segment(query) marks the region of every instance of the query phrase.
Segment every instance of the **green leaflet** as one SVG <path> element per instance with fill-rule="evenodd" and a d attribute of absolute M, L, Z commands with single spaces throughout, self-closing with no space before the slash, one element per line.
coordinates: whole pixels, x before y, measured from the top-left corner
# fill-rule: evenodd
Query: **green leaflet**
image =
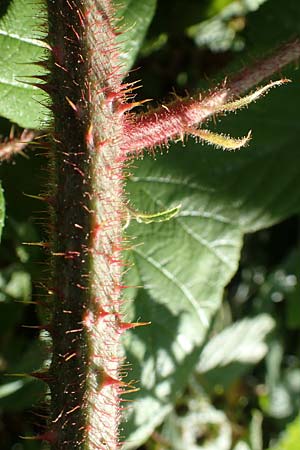
<path fill-rule="evenodd" d="M 263 86 L 258 88 L 249 94 L 242 97 L 238 99 L 224 104 L 220 106 L 215 109 L 216 113 L 221 112 L 232 112 L 245 107 L 249 106 L 251 103 L 256 101 L 268 92 L 272 88 L 280 86 L 285 83 L 289 82 L 292 80 L 285 79 L 281 79 L 267 84 Z"/>
<path fill-rule="evenodd" d="M 211 145 L 214 145 L 216 148 L 220 148 L 226 150 L 236 150 L 248 145 L 251 138 L 251 131 L 249 131 L 247 135 L 241 138 L 233 138 L 229 136 L 222 134 L 214 133 L 208 130 L 204 129 L 190 129 L 190 133 L 198 138 L 203 141 Z"/>

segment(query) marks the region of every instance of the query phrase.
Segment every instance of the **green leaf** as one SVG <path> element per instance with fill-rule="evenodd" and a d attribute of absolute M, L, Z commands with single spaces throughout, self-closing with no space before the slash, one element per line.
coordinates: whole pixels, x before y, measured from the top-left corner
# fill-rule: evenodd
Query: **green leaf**
<path fill-rule="evenodd" d="M 28 378 L 23 378 L 18 380 L 9 382 L 0 386 L 0 407 L 8 411 L 21 411 L 27 408 L 31 408 L 33 404 L 40 402 L 43 398 L 46 392 L 46 385 L 41 381 Z"/>
<path fill-rule="evenodd" d="M 272 447 L 268 450 L 298 450 L 299 448 L 300 436 L 300 416 L 298 416 L 293 422 L 289 424 L 281 439 L 279 440 L 278 444 L 273 447 Z"/>
<path fill-rule="evenodd" d="M 0 388 L 0 401 L 4 398 L 9 396 L 17 391 L 22 388 L 25 384 L 27 380 L 16 380 L 18 381 L 14 381 L 1 385 Z"/>
<path fill-rule="evenodd" d="M 291 367 L 283 368 L 284 364 L 284 350 L 282 344 L 281 339 L 274 337 L 269 344 L 269 350 L 266 359 L 266 385 L 267 389 L 265 394 L 260 397 L 260 403 L 264 413 L 271 417 L 278 419 L 287 419 L 292 417 L 299 411 L 300 401 L 300 369 L 297 367 Z"/>
<path fill-rule="evenodd" d="M 0 325 L 1 333 L 5 333 L 20 320 L 23 308 L 25 302 L 31 299 L 31 279 L 30 274 L 17 264 L 13 264 L 2 270 L 0 276 Z"/>
<path fill-rule="evenodd" d="M 181 204 L 182 208 L 176 217 L 166 223 L 145 225 L 132 223 L 127 233 L 136 237 L 135 244 L 144 243 L 133 248 L 132 256 L 136 264 L 134 281 L 130 282 L 130 272 L 126 281 L 127 285 L 145 285 L 137 296 L 132 316 L 153 322 L 145 331 L 131 334 L 131 341 L 127 342 L 129 359 L 135 367 L 142 367 L 141 372 L 133 368 L 133 378 L 141 380 L 141 391 L 126 425 L 130 441 L 137 444 L 145 440 L 172 407 L 173 400 L 186 383 L 187 378 L 199 360 L 202 345 L 212 317 L 220 306 L 224 288 L 237 269 L 244 234 L 267 227 L 299 211 L 300 207 L 300 157 L 298 149 L 300 126 L 296 120 L 300 98 L 300 92 L 295 82 L 278 89 L 235 117 L 225 117 L 221 129 L 234 135 L 243 135 L 250 126 L 254 132 L 250 147 L 237 153 L 214 151 L 204 146 L 196 145 L 190 140 L 183 149 L 178 145 L 173 145 L 168 153 L 154 160 L 146 158 L 140 163 L 127 184 L 128 194 L 136 209 L 146 210 L 165 209 Z M 138 272 L 140 283 L 135 279 Z M 283 105 L 289 105 L 288 109 L 283 109 Z"/>
<path fill-rule="evenodd" d="M 31 299 L 31 279 L 30 274 L 17 265 L 12 265 L 7 268 L 1 271 L 0 276 L 0 302 L 7 301 L 12 299 L 21 301 L 25 302 Z"/>
<path fill-rule="evenodd" d="M 43 41 L 47 33 L 39 31 L 46 28 L 45 12 L 42 7 L 40 0 L 14 0 L 10 3 L 7 13 L 0 20 L 0 115 L 25 128 L 42 129 L 49 123 L 50 113 L 46 106 L 49 102 L 47 95 L 37 87 L 33 86 L 34 81 L 39 82 L 33 77 L 46 73 L 43 69 L 35 63 L 46 58 L 46 50 L 47 46 Z M 120 36 L 121 58 L 123 62 L 125 71 L 130 69 L 144 38 L 147 28 L 151 21 L 155 10 L 156 0 L 149 0 L 141 2 L 140 0 L 127 0 L 117 7 L 117 15 L 122 18 L 120 26 L 125 32 Z"/>
<path fill-rule="evenodd" d="M 223 52 L 230 49 L 240 51 L 245 45 L 244 40 L 240 32 L 245 28 L 245 16 L 250 12 L 259 8 L 266 0 L 248 0 L 244 2 L 232 1 L 215 0 L 210 2 L 205 19 L 200 22 L 191 26 L 187 30 L 187 35 L 194 39 L 195 43 L 200 47 L 206 46 L 214 52 Z"/>
<path fill-rule="evenodd" d="M 298 2 L 294 2 L 293 0 L 287 0 L 284 8 L 281 0 L 273 0 L 271 1 L 267 1 L 261 6 L 259 10 L 248 16 L 248 22 L 247 27 L 245 30 L 245 38 L 250 48 L 252 48 L 255 52 L 269 50 L 271 49 L 292 37 L 299 35 L 300 31 L 300 10 Z M 255 33 L 255 39 L 253 39 L 253 33 Z"/>
<path fill-rule="evenodd" d="M 45 394 L 47 388 L 45 383 L 39 380 L 36 380 L 25 375 L 41 368 L 41 366 L 47 355 L 47 349 L 46 344 L 37 340 L 27 346 L 29 347 L 16 360 L 6 368 L 6 375 L 0 377 L 0 407 L 8 410 L 19 411 L 25 408 L 31 407 L 33 403 L 41 400 Z M 9 375 L 10 374 L 20 374 L 19 376 Z"/>
<path fill-rule="evenodd" d="M 161 435 L 164 441 L 168 443 L 171 450 L 180 450 L 184 449 L 193 450 L 230 450 L 232 447 L 232 434 L 230 422 L 223 411 L 215 409 L 202 395 L 189 401 L 186 406 L 188 410 L 186 414 L 179 416 L 173 413 L 168 416 L 162 428 Z"/>
<path fill-rule="evenodd" d="M 120 27 L 124 33 L 120 37 L 120 44 L 122 47 L 121 58 L 124 67 L 124 71 L 127 72 L 132 66 L 139 51 L 149 26 L 153 18 L 156 6 L 156 0 L 127 0 L 120 2 L 118 0 L 114 0 L 116 5 L 117 17 L 121 17 Z"/>
<path fill-rule="evenodd" d="M 253 141 L 251 147 L 237 154 L 218 153 L 190 142 L 184 151 L 173 145 L 169 153 L 155 161 L 145 159 L 132 177 L 128 187 L 135 205 L 143 210 L 151 211 L 171 208 L 181 203 L 183 207 L 177 217 L 163 224 L 155 223 L 145 226 L 141 224 L 132 224 L 129 234 L 136 237 L 135 242 L 145 243 L 135 248 L 131 256 L 136 262 L 134 276 L 128 275 L 128 283 L 136 286 L 144 283 L 145 290 L 131 289 L 136 301 L 130 314 L 152 321 L 153 325 L 126 336 L 129 358 L 133 365 L 132 378 L 141 379 L 139 399 L 134 405 L 127 426 L 130 444 L 134 446 L 146 438 L 172 408 L 172 401 L 182 390 L 191 371 L 196 367 L 211 318 L 219 308 L 224 288 L 235 272 L 237 267 L 244 234 L 268 226 L 299 211 L 299 158 L 298 145 L 299 127 L 298 118 L 299 90 L 293 85 L 275 93 L 255 106 L 224 123 L 224 132 L 231 126 L 233 135 L 243 135 L 250 126 L 253 130 Z M 279 23 L 275 30 L 280 34 L 280 39 L 299 27 L 299 7 L 295 1 L 292 9 L 284 8 L 277 11 Z M 264 20 L 270 20 L 274 4 L 278 8 L 279 2 L 274 0 L 268 7 L 268 14 L 255 15 L 259 20 L 259 26 L 250 20 L 253 37 L 262 32 L 270 39 L 265 45 L 273 44 L 274 35 L 265 32 Z M 14 103 L 7 93 L 4 101 Z M 26 3 L 15 0 L 12 6 Z M 1 73 L 5 73 L 5 68 L 2 63 Z M 24 29 L 22 9 L 22 30 Z M 259 45 L 253 40 L 258 50 Z"/>
<path fill-rule="evenodd" d="M 46 97 L 44 93 L 32 84 L 34 81 L 34 76 L 45 73 L 42 68 L 34 64 L 45 57 L 45 45 L 42 41 L 46 34 L 38 30 L 42 28 L 43 21 L 41 17 L 41 2 L 38 0 L 33 0 L 29 2 L 26 0 L 13 0 L 9 5 L 8 11 L 0 20 L 0 115 L 7 118 L 23 127 L 34 128 L 41 128 L 47 122 L 49 114 L 47 109 L 43 105 L 46 101 Z"/>
<path fill-rule="evenodd" d="M 222 331 L 222 332 L 211 338 L 202 351 L 199 363 L 197 367 L 197 371 L 204 373 L 216 368 L 228 366 L 232 363 L 237 362 L 244 364 L 254 364 L 261 360 L 265 355 L 268 349 L 265 340 L 267 334 L 274 328 L 275 324 L 274 320 L 268 314 L 262 314 L 252 318 L 246 318 L 236 322 Z"/>

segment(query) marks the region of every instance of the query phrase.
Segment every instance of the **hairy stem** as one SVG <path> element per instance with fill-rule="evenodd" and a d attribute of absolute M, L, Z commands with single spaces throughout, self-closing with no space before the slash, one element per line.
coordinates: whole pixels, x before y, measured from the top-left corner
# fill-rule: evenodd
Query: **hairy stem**
<path fill-rule="evenodd" d="M 49 197 L 52 213 L 50 252 L 51 256 L 52 284 L 48 287 L 54 303 L 52 321 L 49 327 L 53 341 L 53 356 L 48 378 L 51 391 L 51 420 L 48 432 L 39 437 L 50 441 L 52 450 L 116 450 L 120 445 L 119 427 L 120 419 L 120 395 L 125 386 L 122 380 L 122 358 L 119 339 L 123 331 L 139 324 L 128 324 L 121 321 L 122 263 L 122 223 L 127 214 L 123 191 L 123 171 L 127 154 L 134 154 L 145 148 L 152 148 L 189 133 L 204 139 L 221 143 L 219 136 L 197 131 L 194 127 L 217 112 L 236 109 L 252 101 L 256 96 L 250 96 L 242 103 L 237 102 L 227 103 L 300 56 L 299 40 L 288 44 L 271 57 L 255 64 L 252 69 L 245 70 L 203 98 L 179 99 L 168 105 L 139 116 L 126 112 L 136 104 L 125 104 L 128 85 L 122 85 L 123 70 L 120 66 L 114 19 L 110 0 L 47 0 L 49 27 L 49 45 L 52 50 L 48 83 L 43 87 L 51 94 L 54 119 L 51 167 L 51 193 Z M 236 148 L 249 139 L 247 135 L 242 141 L 226 137 L 227 147 Z"/>
<path fill-rule="evenodd" d="M 124 152 L 128 152 L 133 154 L 138 153 L 144 149 L 152 149 L 158 146 L 167 145 L 170 140 L 178 138 L 182 138 L 185 134 L 189 133 L 189 129 L 204 122 L 217 112 L 221 110 L 220 106 L 224 105 L 233 99 L 237 98 L 256 85 L 280 70 L 288 64 L 300 58 L 300 40 L 298 39 L 281 46 L 275 53 L 258 61 L 251 67 L 243 70 L 235 76 L 230 79 L 225 80 L 222 85 L 210 92 L 202 98 L 200 96 L 190 97 L 186 99 L 178 99 L 171 103 L 137 116 L 132 114 L 131 120 L 126 123 L 124 139 L 122 145 Z"/>
<path fill-rule="evenodd" d="M 54 124 L 53 155 L 51 168 L 53 189 L 52 207 L 53 213 L 53 236 L 51 248 L 53 280 L 50 290 L 54 298 L 54 311 L 51 329 L 53 341 L 53 358 L 49 373 L 52 402 L 51 431 L 48 437 L 53 449 L 115 450 L 119 445 L 118 431 L 120 416 L 119 396 L 122 385 L 120 378 L 120 335 L 126 327 L 120 320 L 120 303 L 122 262 L 121 257 L 121 223 L 124 208 L 122 170 L 124 164 L 119 145 L 122 134 L 123 120 L 119 110 L 124 99 L 121 82 L 122 76 L 118 61 L 118 54 L 110 1 L 80 0 L 48 0 L 49 40 L 53 55 L 50 70 L 49 89 L 52 93 Z"/>

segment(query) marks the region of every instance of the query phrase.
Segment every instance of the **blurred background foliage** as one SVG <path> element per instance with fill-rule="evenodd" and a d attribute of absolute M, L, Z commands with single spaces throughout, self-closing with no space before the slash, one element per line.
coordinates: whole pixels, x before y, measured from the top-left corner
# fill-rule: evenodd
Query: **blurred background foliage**
<path fill-rule="evenodd" d="M 227 276 L 222 305 L 217 304 L 210 320 L 210 326 L 198 347 L 197 361 L 190 364 L 193 373 L 180 381 L 180 385 L 155 429 L 149 428 L 138 436 L 141 450 L 295 450 L 299 448 L 300 436 L 299 406 L 300 402 L 300 261 L 298 204 L 299 194 L 291 188 L 286 197 L 276 197 L 269 211 L 271 219 L 247 218 L 243 211 L 244 232 L 254 232 L 245 236 L 238 269 L 233 265 L 232 272 Z M 48 266 L 42 250 L 27 243 L 47 240 L 47 211 L 42 211 L 37 201 L 25 195 L 43 192 L 47 183 L 47 158 L 42 148 L 36 145 L 26 151 L 26 157 L 20 155 L 1 165 L 1 177 L 5 195 L 5 225 L 2 237 L 0 260 L 0 434 L 1 450 L 40 450 L 44 445 L 34 440 L 24 440 L 21 436 L 34 436 L 45 427 L 47 411 L 46 388 L 42 383 L 19 374 L 32 372 L 46 365 L 50 353 L 47 335 L 39 329 L 45 318 L 38 307 L 45 294 Z M 284 3 L 274 0 L 159 0 L 148 5 L 154 17 L 145 40 L 139 38 L 139 55 L 130 78 L 144 80 L 137 98 L 166 98 L 173 89 L 179 96 L 210 85 L 230 68 L 249 58 L 249 52 L 258 54 L 288 36 L 299 32 L 300 6 L 289 0 Z M 0 133 L 3 140 L 9 136 L 12 124 L 8 119 L 15 114 L 10 107 L 0 120 Z M 128 7 L 128 23 L 144 15 L 134 3 Z M 6 1 L 0 4 L 0 14 L 5 18 L 10 2 Z M 200 163 L 209 169 L 210 157 L 204 150 L 204 156 Z M 137 296 L 156 298 L 151 289 Z M 182 254 L 182 265 L 191 265 L 187 255 Z M 23 125 L 23 114 L 13 121 Z M 182 165 L 180 158 L 174 159 L 178 170 Z M 257 105 L 253 116 L 264 108 Z M 223 164 L 222 154 L 220 158 L 221 170 L 227 169 Z M 0 91 L 0 100 L 5 103 L 5 95 Z M 243 124 L 248 120 L 245 115 L 240 119 Z M 131 292 L 131 299 L 136 298 L 137 292 Z M 149 321 L 147 314 L 143 313 L 142 318 Z M 146 233 L 156 233 L 155 227 Z M 271 149 L 267 158 L 273 158 Z M 129 182 L 128 191 L 134 191 Z M 299 83 L 299 73 L 294 79 Z M 20 131 L 15 124 L 15 134 Z M 295 104 L 292 111 L 299 110 Z M 278 131 L 274 122 L 274 133 Z M 278 111 L 283 118 L 284 111 Z M 295 138 L 291 145 L 297 145 Z"/>

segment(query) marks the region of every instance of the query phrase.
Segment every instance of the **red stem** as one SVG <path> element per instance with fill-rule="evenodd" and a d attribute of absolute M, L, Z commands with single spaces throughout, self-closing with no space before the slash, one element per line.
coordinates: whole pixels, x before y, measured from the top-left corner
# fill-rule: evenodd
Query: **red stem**
<path fill-rule="evenodd" d="M 129 114 L 125 129 L 124 138 L 122 144 L 122 148 L 124 152 L 134 154 L 138 153 L 144 149 L 152 149 L 158 146 L 167 145 L 169 141 L 177 138 L 181 138 L 186 134 L 188 129 L 205 121 L 214 114 L 217 108 L 238 97 L 265 79 L 270 77 L 288 64 L 296 60 L 300 57 L 300 40 L 296 39 L 280 47 L 277 51 L 267 58 L 264 58 L 256 62 L 252 67 L 244 69 L 236 76 L 223 82 L 219 88 L 215 89 L 202 98 L 200 95 L 186 99 L 179 99 L 167 105 L 163 105 L 149 112 L 139 115 Z"/>

